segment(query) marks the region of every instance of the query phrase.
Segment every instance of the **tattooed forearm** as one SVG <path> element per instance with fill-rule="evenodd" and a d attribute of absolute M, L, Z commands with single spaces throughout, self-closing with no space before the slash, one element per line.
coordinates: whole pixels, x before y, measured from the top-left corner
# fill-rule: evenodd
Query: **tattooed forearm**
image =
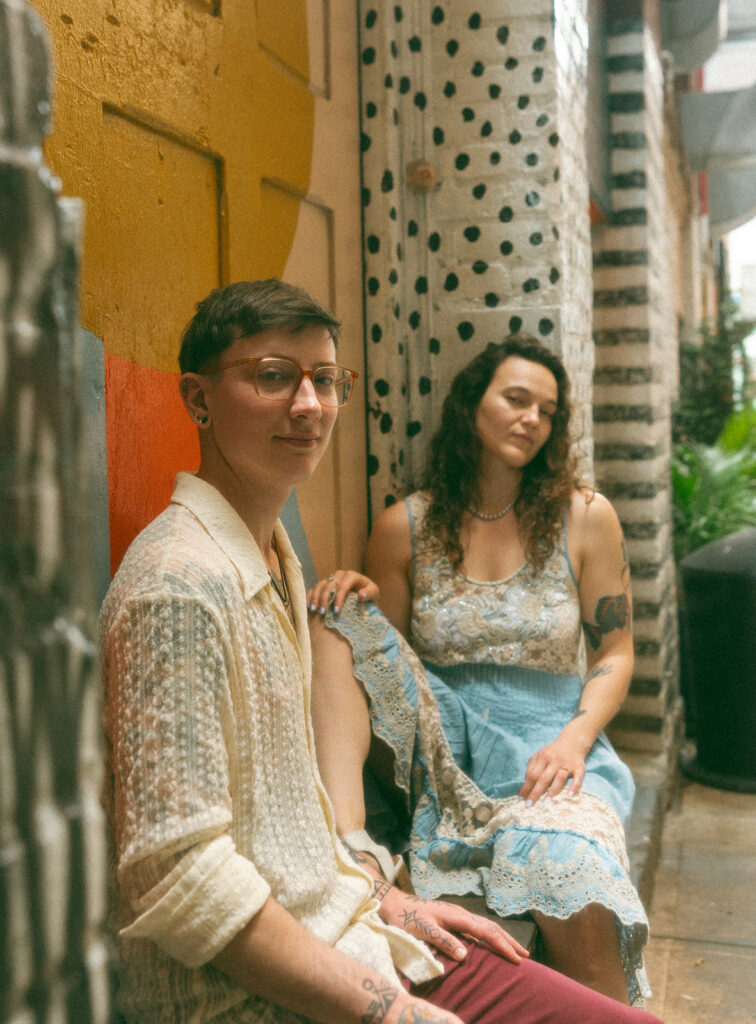
<path fill-rule="evenodd" d="M 387 981 L 381 980 L 376 984 L 372 979 L 368 978 L 363 981 L 362 987 L 371 997 L 367 1012 L 361 1016 L 361 1024 L 380 1024 L 386 1017 L 397 996 L 397 989 Z"/>
<path fill-rule="evenodd" d="M 572 721 L 586 714 L 588 709 L 580 708 L 572 715 Z"/>
<path fill-rule="evenodd" d="M 582 622 L 583 628 L 586 636 L 593 649 L 597 650 L 601 644 L 602 636 L 616 629 L 623 629 L 628 627 L 630 619 L 630 605 L 626 594 L 601 597 L 597 603 L 595 615 L 596 623 Z"/>
<path fill-rule="evenodd" d="M 406 1007 L 399 1015 L 399 1024 L 449 1024 L 449 1018 L 443 1011 L 429 1005 L 424 1007 L 419 1006 L 415 1004 Z"/>
<path fill-rule="evenodd" d="M 590 672 L 585 681 L 587 683 L 595 678 L 612 673 L 612 665 L 607 663 L 603 663 L 598 665 Z"/>

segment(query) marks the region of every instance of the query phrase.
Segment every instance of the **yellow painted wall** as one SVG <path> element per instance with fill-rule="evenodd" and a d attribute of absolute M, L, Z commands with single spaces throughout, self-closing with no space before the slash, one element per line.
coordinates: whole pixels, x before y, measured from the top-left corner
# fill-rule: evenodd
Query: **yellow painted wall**
<path fill-rule="evenodd" d="M 195 468 L 197 453 L 194 431 L 176 403 L 175 384 L 178 338 L 197 301 L 218 285 L 236 280 L 280 275 L 309 289 L 344 318 L 346 331 L 340 359 L 362 370 L 360 283 L 352 268 L 360 263 L 359 236 L 341 226 L 359 221 L 355 4 L 338 0 L 328 16 L 321 0 L 104 0 L 33 0 L 52 36 L 56 74 L 53 133 L 47 145 L 46 160 L 61 180 L 64 194 L 82 197 L 87 202 L 81 292 L 81 324 L 104 341 L 107 365 L 107 414 L 113 565 L 134 533 L 166 503 L 177 468 Z M 358 562 L 365 534 L 364 408 L 359 401 L 348 409 L 350 445 L 345 448 L 337 435 L 330 462 L 301 498 L 317 568 Z M 316 134 L 332 139 L 335 127 L 343 151 L 335 154 L 342 176 L 337 188 L 325 182 L 313 193 L 313 157 L 323 151 Z"/>

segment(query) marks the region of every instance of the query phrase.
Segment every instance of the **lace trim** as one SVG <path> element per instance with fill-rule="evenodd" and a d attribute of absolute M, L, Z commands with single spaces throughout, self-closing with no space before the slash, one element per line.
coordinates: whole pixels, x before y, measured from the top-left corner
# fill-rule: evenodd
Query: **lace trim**
<path fill-rule="evenodd" d="M 356 673 L 370 700 L 372 729 L 395 753 L 394 777 L 412 815 L 410 858 L 412 880 L 420 894 L 431 897 L 471 894 L 483 895 L 490 907 L 505 917 L 535 909 L 562 919 L 595 901 L 616 914 L 621 953 L 631 1002 L 640 1006 L 648 991 L 642 952 L 649 933 L 646 915 L 630 879 L 624 832 L 618 815 L 606 801 L 583 790 L 575 799 L 563 796 L 528 807 L 519 798 L 489 799 L 456 764 L 442 728 L 439 711 L 419 658 L 374 606 L 361 605 L 351 595 L 338 617 L 328 612 L 325 624 L 340 633 L 351 645 Z"/>

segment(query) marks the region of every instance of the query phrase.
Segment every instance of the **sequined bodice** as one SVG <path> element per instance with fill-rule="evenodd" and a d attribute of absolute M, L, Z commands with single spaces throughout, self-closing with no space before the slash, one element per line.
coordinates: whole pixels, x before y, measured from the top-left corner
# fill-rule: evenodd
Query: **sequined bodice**
<path fill-rule="evenodd" d="M 411 645 L 421 658 L 436 665 L 454 665 L 472 662 L 514 665 L 569 675 L 577 671 L 580 622 L 579 598 L 576 584 L 566 552 L 566 531 L 541 570 L 536 570 L 528 562 L 508 578 L 493 582 L 476 582 L 454 570 L 446 554 L 432 541 L 423 536 L 422 523 L 429 499 L 423 492 L 417 492 L 408 498 L 413 537 L 413 595 L 411 621 Z"/>

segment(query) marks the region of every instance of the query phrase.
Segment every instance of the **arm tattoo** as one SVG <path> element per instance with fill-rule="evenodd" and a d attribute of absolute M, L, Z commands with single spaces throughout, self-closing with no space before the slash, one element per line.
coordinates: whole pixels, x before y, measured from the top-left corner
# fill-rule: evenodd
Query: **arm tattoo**
<path fill-rule="evenodd" d="M 449 1024 L 449 1019 L 443 1011 L 439 1010 L 432 1006 L 421 1007 L 416 1005 L 410 1005 L 401 1011 L 399 1018 L 399 1024 L 422 1024 L 427 1021 L 427 1024 Z"/>
<path fill-rule="evenodd" d="M 596 625 L 586 622 L 582 623 L 585 634 L 592 648 L 596 650 L 600 647 L 602 636 L 616 629 L 623 629 L 628 626 L 630 617 L 630 608 L 628 599 L 625 594 L 606 596 L 599 599 L 595 611 Z"/>
<path fill-rule="evenodd" d="M 621 572 L 621 577 L 625 590 L 629 592 L 631 583 L 630 574 L 630 568 L 627 544 L 623 535 L 621 547 L 622 549 L 623 564 Z"/>
<path fill-rule="evenodd" d="M 373 882 L 373 896 L 381 903 L 393 886 L 388 881 L 376 879 Z"/>
<path fill-rule="evenodd" d="M 588 709 L 579 708 L 572 716 L 572 721 L 586 714 Z"/>
<path fill-rule="evenodd" d="M 606 662 L 602 664 L 598 665 L 590 672 L 585 681 L 587 683 L 593 679 L 605 675 L 612 673 L 612 666 Z"/>
<path fill-rule="evenodd" d="M 362 984 L 363 988 L 371 997 L 366 1014 L 361 1015 L 361 1024 L 380 1024 L 386 1017 L 397 996 L 397 989 L 387 981 L 381 980 L 376 984 L 371 978 L 366 978 Z"/>

